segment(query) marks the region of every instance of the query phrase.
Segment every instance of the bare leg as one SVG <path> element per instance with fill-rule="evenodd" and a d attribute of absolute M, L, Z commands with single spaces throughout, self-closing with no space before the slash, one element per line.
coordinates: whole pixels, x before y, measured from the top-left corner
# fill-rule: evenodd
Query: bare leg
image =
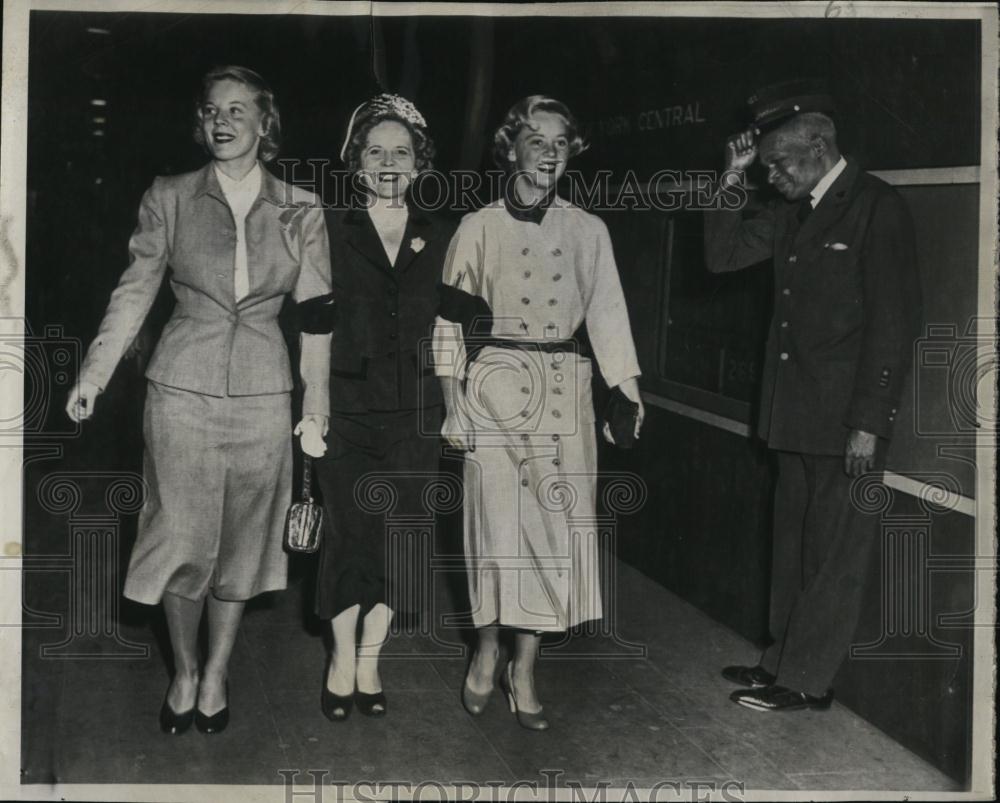
<path fill-rule="evenodd" d="M 356 629 L 361 605 L 354 605 L 340 613 L 331 620 L 331 625 L 334 643 L 332 656 L 326 681 L 327 689 L 338 696 L 349 696 L 354 692 L 356 673 Z"/>
<path fill-rule="evenodd" d="M 477 629 L 478 642 L 476 651 L 472 658 L 466 682 L 470 690 L 478 694 L 485 694 L 493 688 L 496 666 L 499 656 L 499 628 L 495 623 Z"/>
<path fill-rule="evenodd" d="M 163 603 L 174 659 L 175 673 L 167 694 L 168 705 L 176 713 L 184 713 L 193 708 L 197 702 L 199 677 L 198 662 L 198 632 L 205 600 L 194 601 L 169 592 L 164 592 Z"/>
<path fill-rule="evenodd" d="M 239 626 L 246 602 L 222 600 L 210 595 L 207 603 L 209 632 L 208 656 L 198 696 L 198 708 L 204 714 L 210 716 L 226 707 L 227 703 L 225 683 L 228 675 L 228 664 L 237 635 Z"/>
<path fill-rule="evenodd" d="M 523 712 L 531 714 L 540 711 L 542 707 L 538 700 L 534 683 L 534 668 L 541 636 L 533 632 L 517 631 L 515 639 L 515 656 L 512 669 L 512 681 L 513 691 L 518 708 Z"/>
<path fill-rule="evenodd" d="M 362 641 L 357 650 L 357 688 L 359 692 L 373 694 L 382 690 L 381 682 L 378 670 L 378 660 L 382 647 L 386 640 L 390 623 L 394 612 L 383 603 L 377 603 L 363 619 Z"/>

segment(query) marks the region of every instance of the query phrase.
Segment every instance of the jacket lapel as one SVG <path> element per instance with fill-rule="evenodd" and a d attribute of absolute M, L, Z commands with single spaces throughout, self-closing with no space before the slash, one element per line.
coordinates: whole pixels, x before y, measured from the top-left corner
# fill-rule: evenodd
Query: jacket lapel
<path fill-rule="evenodd" d="M 434 227 L 430 225 L 430 220 L 425 214 L 411 208 L 394 269 L 401 273 L 406 271 L 414 262 L 434 234 Z"/>
<path fill-rule="evenodd" d="M 352 209 L 345 215 L 345 241 L 377 268 L 395 278 L 393 267 L 389 263 L 388 258 L 369 215 L 363 209 Z"/>
<path fill-rule="evenodd" d="M 849 201 L 851 193 L 859 173 L 859 168 L 853 160 L 847 160 L 847 166 L 825 193 L 817 206 L 801 225 L 795 236 L 795 241 L 797 245 L 827 230 L 842 214 L 844 205 Z"/>
<path fill-rule="evenodd" d="M 213 162 L 209 161 L 200 171 L 193 186 L 193 199 L 200 202 L 202 198 L 207 206 L 199 214 L 209 221 L 212 227 L 224 230 L 229 229 L 235 234 L 233 216 L 215 172 Z M 204 274 L 205 287 L 212 290 L 211 296 L 219 301 L 225 309 L 236 311 L 237 307 L 234 284 L 234 274 L 232 269 L 223 270 L 221 277 L 215 269 Z"/>

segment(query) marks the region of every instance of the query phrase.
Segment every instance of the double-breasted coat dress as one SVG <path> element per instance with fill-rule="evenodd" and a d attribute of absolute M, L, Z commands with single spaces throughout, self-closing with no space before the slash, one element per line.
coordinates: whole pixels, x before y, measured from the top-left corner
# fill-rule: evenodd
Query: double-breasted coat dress
<path fill-rule="evenodd" d="M 124 589 L 126 597 L 150 605 L 160 601 L 165 591 L 196 600 L 210 591 L 221 599 L 241 600 L 286 586 L 286 558 L 282 546 L 283 521 L 291 498 L 292 447 L 290 393 L 293 385 L 288 353 L 277 319 L 285 294 L 298 301 L 330 293 L 329 245 L 322 210 L 314 195 L 285 184 L 261 168 L 260 188 L 240 230 L 212 164 L 196 172 L 156 179 L 141 199 L 137 227 L 129 241 L 130 265 L 122 276 L 81 369 L 80 379 L 104 388 L 149 311 L 166 273 L 177 302 L 147 369 L 148 388 L 143 427 L 145 446 L 143 467 L 147 490 Z M 329 336 L 303 335 L 301 368 L 304 387 L 304 413 L 328 414 Z M 236 298 L 237 248 L 246 252 L 244 294 Z"/>
<path fill-rule="evenodd" d="M 434 351 L 437 375 L 464 378 L 464 400 L 475 434 L 475 448 L 465 459 L 465 550 L 473 620 L 477 627 L 495 623 L 540 631 L 560 631 L 602 616 L 598 535 L 595 518 L 597 467 L 591 360 L 573 351 L 484 346 L 468 364 L 461 326 L 440 316 L 435 327 Z M 607 229 L 600 219 L 556 196 L 541 215 L 524 215 L 502 200 L 465 217 L 453 239 L 445 267 L 444 284 L 484 300 L 492 312 L 491 338 L 537 344 L 572 338 L 584 322 L 598 367 L 610 387 L 640 374 L 625 302 Z"/>

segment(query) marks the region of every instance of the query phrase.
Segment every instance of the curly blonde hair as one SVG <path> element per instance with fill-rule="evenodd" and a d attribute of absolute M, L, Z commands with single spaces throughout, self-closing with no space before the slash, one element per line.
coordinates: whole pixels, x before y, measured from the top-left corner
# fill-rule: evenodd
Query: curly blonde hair
<path fill-rule="evenodd" d="M 508 110 L 503 122 L 494 134 L 494 147 L 493 154 L 495 163 L 500 167 L 509 168 L 510 164 L 508 156 L 520 131 L 526 126 L 531 126 L 531 118 L 537 112 L 542 111 L 556 114 L 564 120 L 569 141 L 569 156 L 573 157 L 586 150 L 588 146 L 580 133 L 576 118 L 565 104 L 555 99 L 541 95 L 532 95 L 521 99 Z"/>

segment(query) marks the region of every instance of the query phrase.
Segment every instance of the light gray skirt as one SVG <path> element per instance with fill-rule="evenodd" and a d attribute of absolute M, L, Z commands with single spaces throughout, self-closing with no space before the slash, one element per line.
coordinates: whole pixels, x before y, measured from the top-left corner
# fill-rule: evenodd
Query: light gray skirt
<path fill-rule="evenodd" d="M 148 494 L 139 518 L 138 535 L 132 552 L 123 595 L 140 603 L 157 604 L 165 591 L 196 601 L 210 591 L 221 600 L 245 600 L 263 592 L 286 588 L 287 558 L 282 547 L 284 520 L 291 497 L 292 453 L 290 398 L 289 393 L 218 398 L 149 382 L 143 424 L 145 447 L 143 467 Z"/>

